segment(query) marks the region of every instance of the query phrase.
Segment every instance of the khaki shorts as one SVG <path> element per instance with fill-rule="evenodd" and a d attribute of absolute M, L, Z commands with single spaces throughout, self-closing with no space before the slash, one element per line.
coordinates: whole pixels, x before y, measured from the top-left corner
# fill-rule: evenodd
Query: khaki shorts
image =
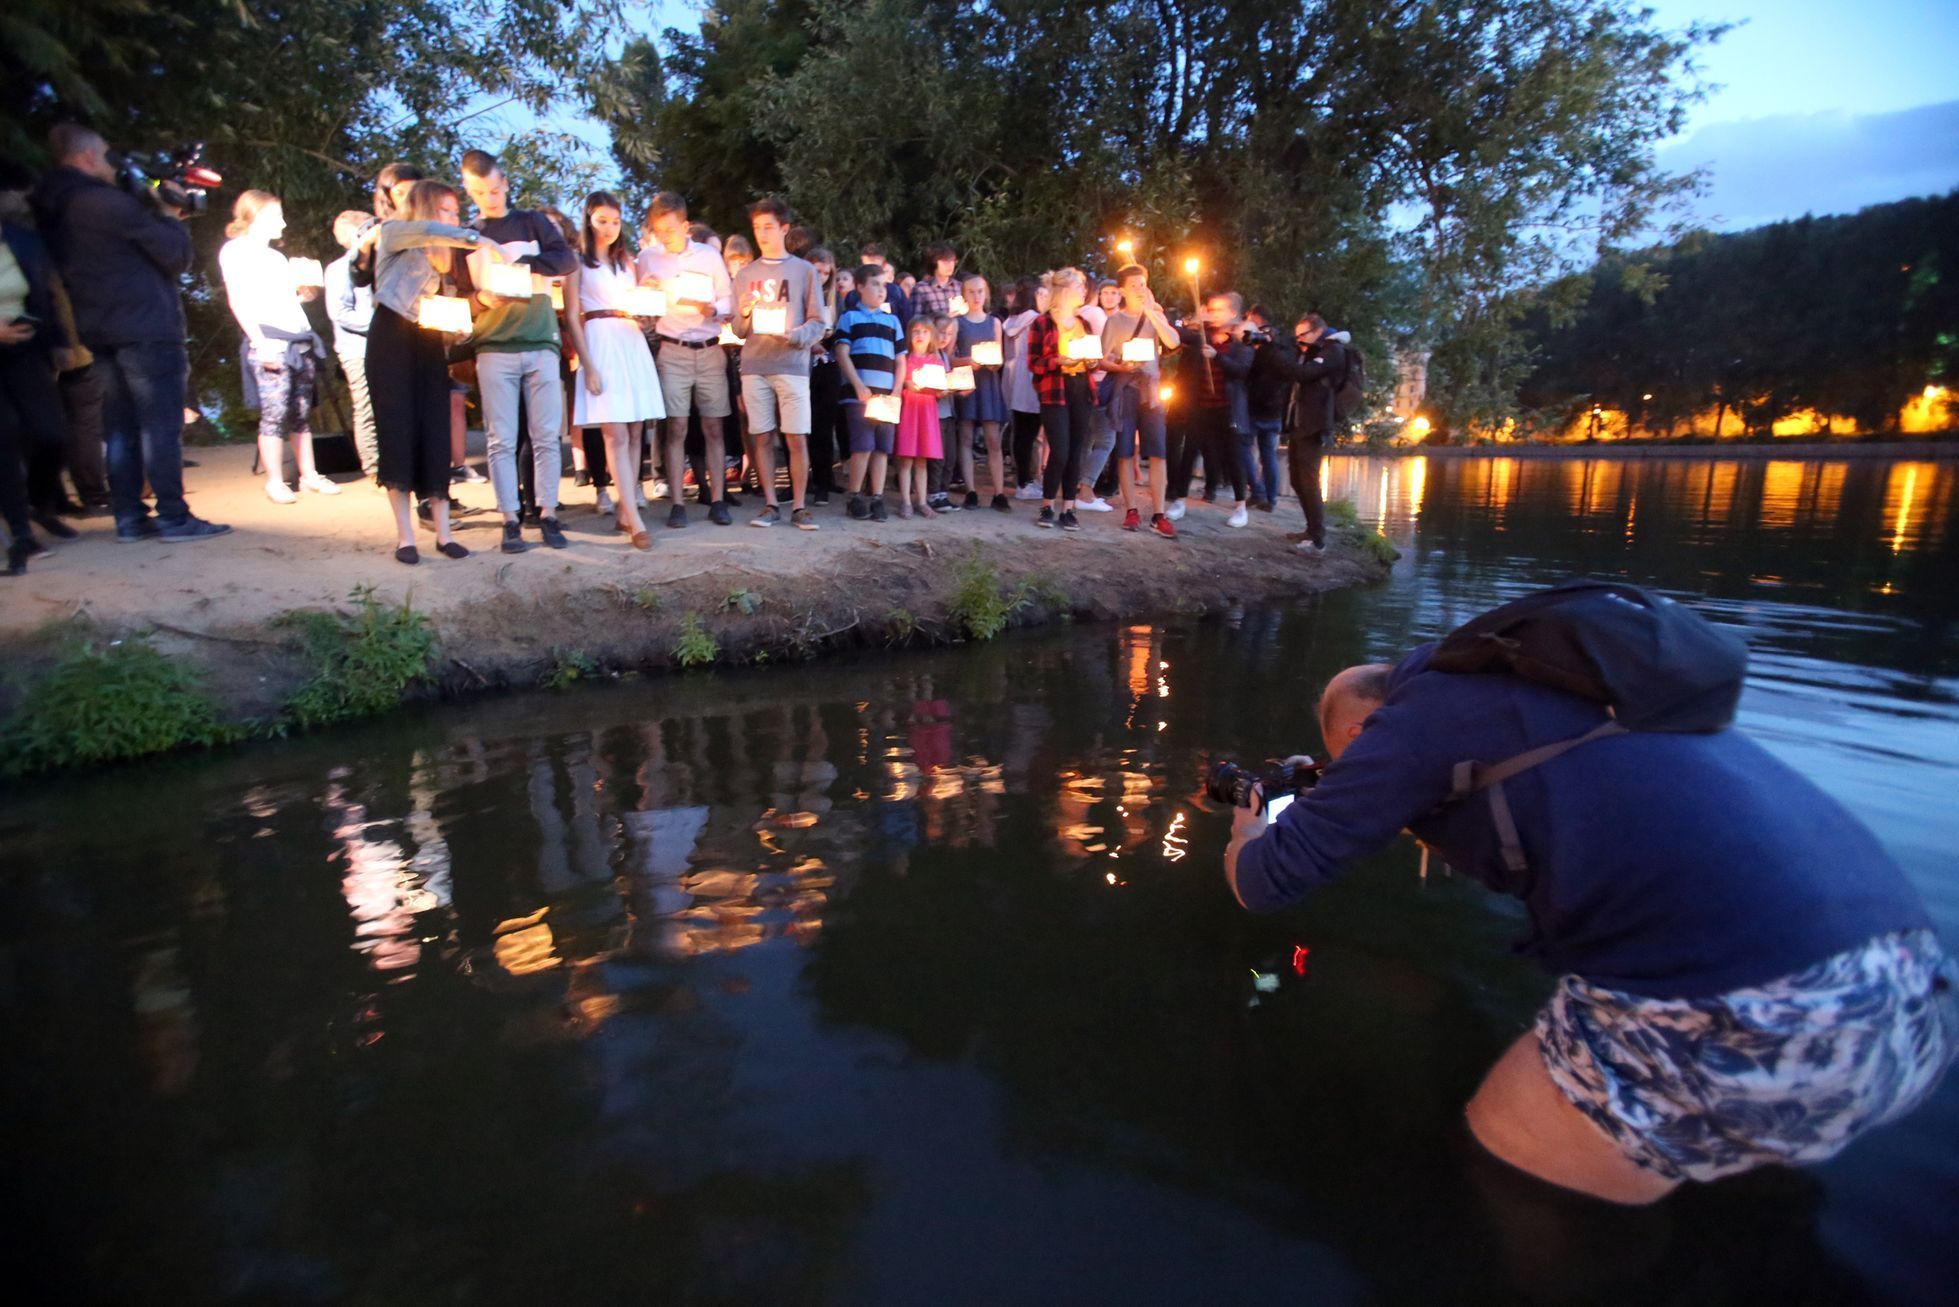
<path fill-rule="evenodd" d="M 813 425 L 808 376 L 772 375 L 743 375 L 742 390 L 750 430 L 756 432 L 776 432 L 808 436 Z"/>
<path fill-rule="evenodd" d="M 703 348 L 689 348 L 670 340 L 661 340 L 658 346 L 656 364 L 668 417 L 685 420 L 694 409 L 704 418 L 725 418 L 733 412 L 727 373 L 727 355 L 717 343 Z"/>

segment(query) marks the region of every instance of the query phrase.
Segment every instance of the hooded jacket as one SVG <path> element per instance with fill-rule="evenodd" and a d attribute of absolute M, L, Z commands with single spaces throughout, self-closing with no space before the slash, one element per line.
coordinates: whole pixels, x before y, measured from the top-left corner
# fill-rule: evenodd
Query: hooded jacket
<path fill-rule="evenodd" d="M 95 351 L 152 342 L 184 343 L 186 328 L 179 281 L 192 264 L 192 240 L 184 224 L 161 214 L 117 186 L 65 165 L 46 173 L 29 200 L 69 296 L 82 343 Z"/>
<path fill-rule="evenodd" d="M 1347 359 L 1346 344 L 1351 338 L 1350 333 L 1328 331 L 1298 355 L 1296 385 L 1287 415 L 1286 428 L 1289 432 L 1320 442 L 1335 427 L 1334 396 L 1346 377 Z"/>

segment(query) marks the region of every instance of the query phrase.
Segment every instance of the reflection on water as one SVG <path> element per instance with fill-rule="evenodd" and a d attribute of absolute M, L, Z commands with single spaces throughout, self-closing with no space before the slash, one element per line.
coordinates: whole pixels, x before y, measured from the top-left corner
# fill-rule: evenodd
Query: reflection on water
<path fill-rule="evenodd" d="M 1930 1299 L 1948 1270 L 1945 1199 L 1959 1174 L 1959 1088 L 1818 1172 L 1750 1177 L 1681 1195 L 1654 1214 L 1598 1214 L 1568 1226 L 1461 1142 L 1460 1103 L 1545 992 L 1546 980 L 1504 952 L 1519 914 L 1395 848 L 1295 912 L 1254 920 L 1232 906 L 1216 872 L 1226 826 L 1194 801 L 1205 762 L 1316 746 L 1310 691 L 1340 665 L 1393 655 L 1513 593 L 1576 571 L 1612 573 L 1697 596 L 1756 651 L 1744 723 L 1871 821 L 1958 937 L 1959 681 L 1951 465 L 1463 460 L 1327 460 L 1327 484 L 1407 552 L 1387 586 L 1204 624 L 1023 635 L 966 651 L 501 700 L 219 758 L 116 772 L 15 797 L 0 812 L 16 1186 L 37 1200 L 15 1243 L 30 1279 L 94 1298 L 756 1300 L 863 1302 L 1567 1299 L 1648 1302 L 1694 1283 L 1698 1301 Z"/>

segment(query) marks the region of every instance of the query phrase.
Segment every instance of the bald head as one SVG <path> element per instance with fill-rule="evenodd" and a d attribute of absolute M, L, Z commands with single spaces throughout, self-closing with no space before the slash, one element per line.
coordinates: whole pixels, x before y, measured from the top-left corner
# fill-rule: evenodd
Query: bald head
<path fill-rule="evenodd" d="M 1337 760 L 1360 731 L 1366 718 L 1385 701 L 1388 694 L 1390 666 L 1385 664 L 1364 664 L 1346 668 L 1331 679 L 1322 694 L 1319 706 L 1319 719 L 1324 743 L 1330 760 Z"/>
<path fill-rule="evenodd" d="M 51 131 L 49 141 L 50 151 L 56 163 L 108 180 L 113 180 L 114 170 L 107 160 L 108 148 L 103 138 L 93 130 L 78 124 L 59 124 Z"/>

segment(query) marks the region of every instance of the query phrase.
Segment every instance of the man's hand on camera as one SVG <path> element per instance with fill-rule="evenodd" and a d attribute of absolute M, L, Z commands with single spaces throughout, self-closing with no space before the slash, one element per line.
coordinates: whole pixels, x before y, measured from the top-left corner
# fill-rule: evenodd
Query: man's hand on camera
<path fill-rule="evenodd" d="M 1233 821 L 1232 840 L 1236 842 L 1257 838 L 1269 824 L 1266 818 L 1262 787 L 1255 784 L 1250 788 L 1248 804 L 1234 807 L 1232 814 Z"/>

